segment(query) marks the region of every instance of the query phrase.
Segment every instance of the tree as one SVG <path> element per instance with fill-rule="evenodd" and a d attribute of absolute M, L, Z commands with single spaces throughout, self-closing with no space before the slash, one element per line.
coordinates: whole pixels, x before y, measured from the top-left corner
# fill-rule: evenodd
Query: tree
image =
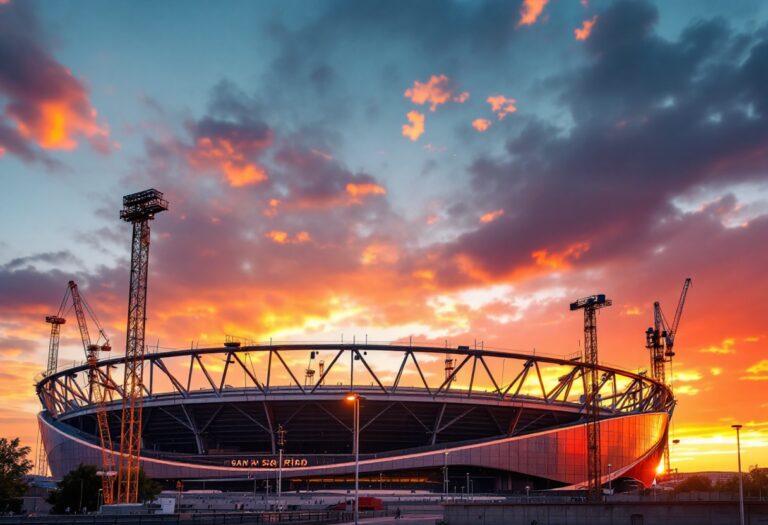
<path fill-rule="evenodd" d="M 749 472 L 743 473 L 743 487 L 745 496 L 749 497 L 751 496 L 760 497 L 768 493 L 768 469 L 752 466 Z M 716 486 L 717 491 L 726 492 L 737 493 L 739 489 L 739 480 L 738 475 L 735 475 L 727 480 L 719 482 Z"/>
<path fill-rule="evenodd" d="M 143 469 L 139 469 L 138 488 L 139 499 L 142 501 L 150 501 L 155 499 L 162 489 L 161 485 L 145 475 Z"/>
<path fill-rule="evenodd" d="M 701 492 L 708 492 L 712 490 L 712 485 L 711 481 L 708 477 L 701 475 L 693 475 L 680 482 L 674 489 L 676 493 L 687 492 L 692 492 L 696 491 Z"/>
<path fill-rule="evenodd" d="M 52 513 L 58 514 L 65 513 L 67 508 L 72 512 L 80 512 L 84 506 L 90 512 L 96 510 L 101 502 L 99 498 L 99 491 L 102 487 L 102 480 L 97 474 L 97 466 L 80 464 L 77 469 L 71 471 L 57 484 L 57 488 L 52 492 L 47 501 L 53 505 Z M 161 491 L 160 485 L 146 475 L 141 468 L 139 474 L 139 500 L 144 501 L 154 499 Z"/>
<path fill-rule="evenodd" d="M 32 468 L 34 464 L 26 458 L 30 451 L 29 446 L 20 447 L 20 438 L 9 440 L 5 438 L 0 438 L 0 510 L 17 512 L 21 509 L 22 497 L 26 491 L 27 486 L 24 477 Z"/>
<path fill-rule="evenodd" d="M 67 473 L 57 485 L 56 489 L 52 491 L 47 501 L 53 505 L 51 512 L 55 514 L 61 514 L 67 512 L 81 512 L 84 506 L 88 511 L 96 511 L 99 501 L 99 491 L 102 487 L 101 479 L 97 476 L 97 466 L 80 464 L 77 468 Z"/>

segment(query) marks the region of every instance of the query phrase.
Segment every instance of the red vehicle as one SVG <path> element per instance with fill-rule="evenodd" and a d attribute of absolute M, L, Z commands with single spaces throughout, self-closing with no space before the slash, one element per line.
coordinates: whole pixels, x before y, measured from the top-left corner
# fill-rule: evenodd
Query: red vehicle
<path fill-rule="evenodd" d="M 384 510 L 383 500 L 375 497 L 359 496 L 359 511 L 371 511 Z M 354 507 L 354 499 L 350 499 L 345 502 L 340 502 L 330 507 L 330 510 L 344 511 L 348 510 L 352 511 Z"/>

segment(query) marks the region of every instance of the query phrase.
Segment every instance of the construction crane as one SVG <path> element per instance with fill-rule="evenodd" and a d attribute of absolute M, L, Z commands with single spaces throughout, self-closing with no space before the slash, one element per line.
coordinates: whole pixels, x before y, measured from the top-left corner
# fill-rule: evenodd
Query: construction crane
<path fill-rule="evenodd" d="M 305 371 L 305 387 L 314 385 L 314 379 L 315 371 L 313 367 L 313 362 L 316 357 L 318 352 L 314 351 L 310 351 L 309 360 L 308 365 Z"/>
<path fill-rule="evenodd" d="M 654 326 L 646 329 L 646 347 L 650 353 L 652 375 L 653 379 L 666 384 L 666 363 L 671 363 L 674 356 L 674 344 L 687 294 L 692 282 L 691 278 L 686 278 L 678 302 L 674 317 L 671 325 L 669 325 L 658 301 L 654 303 Z"/>
<path fill-rule="evenodd" d="M 674 348 L 675 338 L 677 334 L 688 291 L 692 283 L 692 278 L 686 278 L 678 302 L 674 317 L 671 326 L 667 321 L 659 302 L 654 302 L 654 326 L 646 329 L 646 348 L 649 352 L 653 379 L 663 384 L 667 384 L 666 371 L 667 364 L 669 364 L 671 376 L 672 359 L 675 355 Z M 665 440 L 664 459 L 664 472 L 669 473 L 671 468 L 670 463 L 668 436 Z"/>
<path fill-rule="evenodd" d="M 163 193 L 153 189 L 123 196 L 123 208 L 120 212 L 120 218 L 133 226 L 126 345 L 126 354 L 124 374 L 120 456 L 118 472 L 118 503 L 136 503 L 138 499 L 138 480 L 140 464 L 140 451 L 142 427 L 142 388 L 145 345 L 146 300 L 147 294 L 150 233 L 149 221 L 157 214 L 168 209 L 168 203 L 163 197 Z"/>
<path fill-rule="evenodd" d="M 67 288 L 56 315 L 50 315 L 45 317 L 45 321 L 51 325 L 51 330 L 50 335 L 46 369 L 42 374 L 46 377 L 57 371 L 61 325 L 66 323 L 64 312 L 69 292 L 69 288 Z M 45 476 L 47 472 L 47 458 L 41 433 L 38 427 L 37 444 L 37 460 L 35 464 L 36 474 L 40 476 Z"/>
<path fill-rule="evenodd" d="M 570 310 L 574 311 L 580 309 L 584 309 L 584 361 L 589 366 L 588 371 L 587 392 L 585 392 L 585 402 L 588 421 L 586 427 L 587 436 L 588 490 L 587 499 L 591 502 L 600 502 L 602 498 L 601 477 L 602 479 L 600 436 L 599 420 L 600 402 L 599 392 L 600 384 L 600 379 L 597 367 L 598 361 L 597 327 L 596 316 L 596 310 L 611 306 L 612 301 L 606 298 L 604 294 L 598 294 L 580 299 L 570 304 Z"/>
<path fill-rule="evenodd" d="M 102 466 L 101 476 L 103 501 L 105 505 L 111 505 L 114 501 L 113 479 L 116 474 L 112 443 L 106 406 L 109 387 L 102 382 L 99 375 L 98 362 L 100 352 L 107 352 L 111 351 L 109 340 L 89 305 L 81 295 L 77 285 L 74 281 L 69 281 L 68 285 L 89 369 L 89 393 L 95 407 L 98 428 L 101 444 Z M 96 343 L 92 343 L 85 315 L 86 309 L 95 324 L 99 333 Z M 97 344 L 103 339 L 103 344 Z"/>

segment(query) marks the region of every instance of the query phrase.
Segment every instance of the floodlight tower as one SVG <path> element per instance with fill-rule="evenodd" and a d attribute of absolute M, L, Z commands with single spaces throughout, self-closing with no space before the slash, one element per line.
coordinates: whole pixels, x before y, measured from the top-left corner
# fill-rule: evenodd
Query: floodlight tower
<path fill-rule="evenodd" d="M 588 475 L 588 501 L 602 501 L 601 479 L 602 473 L 601 462 L 599 418 L 600 403 L 599 394 L 598 351 L 596 314 L 597 310 L 611 305 L 612 301 L 606 298 L 604 294 L 599 294 L 580 299 L 570 304 L 570 310 L 584 309 L 584 360 L 589 366 L 589 378 L 587 382 L 588 390 L 585 394 L 585 402 L 588 419 L 586 427 L 587 435 Z"/>
<path fill-rule="evenodd" d="M 142 426 L 142 386 L 145 343 L 146 302 L 147 292 L 150 233 L 149 221 L 158 213 L 168 209 L 168 202 L 162 198 L 164 194 L 154 189 L 150 189 L 123 197 L 123 208 L 120 213 L 120 218 L 133 224 L 132 246 L 127 325 L 125 371 L 124 375 L 121 436 L 120 462 L 118 472 L 118 503 L 134 503 L 138 501 L 138 477 L 140 462 L 140 450 Z"/>
<path fill-rule="evenodd" d="M 45 374 L 47 376 L 56 372 L 57 368 L 58 357 L 61 325 L 66 324 L 66 319 L 58 314 L 45 317 L 45 321 L 51 324 L 51 333 L 49 341 L 49 348 L 47 366 Z"/>

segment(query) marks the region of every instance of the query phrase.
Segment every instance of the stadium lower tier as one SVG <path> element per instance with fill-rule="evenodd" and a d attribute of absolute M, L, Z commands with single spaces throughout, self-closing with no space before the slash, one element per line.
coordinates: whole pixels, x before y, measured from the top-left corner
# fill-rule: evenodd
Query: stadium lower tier
<path fill-rule="evenodd" d="M 582 422 L 573 423 L 519 435 L 494 437 L 360 455 L 360 476 L 362 489 L 421 489 L 456 492 L 466 491 L 467 479 L 473 492 L 538 490 L 585 488 L 587 483 L 586 425 Z M 149 476 L 172 487 L 180 479 L 186 488 L 198 488 L 238 490 L 259 488 L 263 490 L 277 478 L 278 455 L 210 452 L 206 454 L 179 454 L 145 450 L 140 463 Z M 600 421 L 601 459 L 604 483 L 618 488 L 641 484 L 648 487 L 653 481 L 662 458 L 669 419 L 667 412 L 649 412 L 607 418 Z M 355 462 L 352 454 L 307 454 L 285 453 L 282 462 L 283 490 L 316 490 L 352 487 L 354 479 Z M 41 412 L 38 418 L 52 475 L 58 479 L 80 464 L 100 465 L 101 449 L 92 436 Z"/>

